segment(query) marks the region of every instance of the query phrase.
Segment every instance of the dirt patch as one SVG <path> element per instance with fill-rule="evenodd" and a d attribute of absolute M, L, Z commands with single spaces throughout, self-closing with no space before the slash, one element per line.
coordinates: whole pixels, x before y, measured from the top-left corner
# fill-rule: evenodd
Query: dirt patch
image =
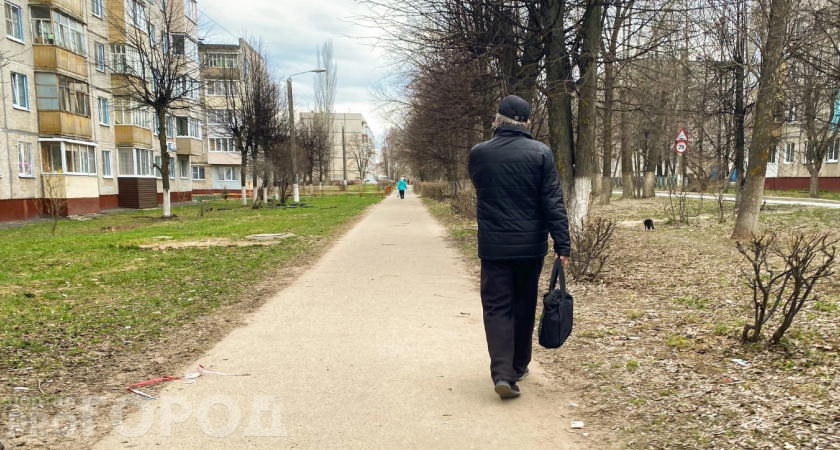
<path fill-rule="evenodd" d="M 222 238 L 210 239 L 203 239 L 195 241 L 169 241 L 169 237 L 163 236 L 152 238 L 163 242 L 148 244 L 142 244 L 137 247 L 142 249 L 163 251 L 161 250 L 169 250 L 191 248 L 226 247 L 237 246 L 241 247 L 246 246 L 267 246 L 279 244 L 284 240 L 296 236 L 291 233 L 285 233 L 271 238 L 257 237 L 246 237 L 246 239 L 234 240 Z"/>

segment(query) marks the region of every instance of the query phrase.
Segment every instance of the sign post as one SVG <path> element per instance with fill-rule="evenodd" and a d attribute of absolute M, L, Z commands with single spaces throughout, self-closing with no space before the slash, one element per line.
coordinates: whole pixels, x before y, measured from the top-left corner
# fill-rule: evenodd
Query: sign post
<path fill-rule="evenodd" d="M 684 181 L 685 167 L 684 155 L 687 150 L 687 144 L 688 140 L 684 127 L 679 132 L 675 140 L 675 151 L 678 156 L 678 172 L 677 182 L 683 192 L 685 189 Z"/>

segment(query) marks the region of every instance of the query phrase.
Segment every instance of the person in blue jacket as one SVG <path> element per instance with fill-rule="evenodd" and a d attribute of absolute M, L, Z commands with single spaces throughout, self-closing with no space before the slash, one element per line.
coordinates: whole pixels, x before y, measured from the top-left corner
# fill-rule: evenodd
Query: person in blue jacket
<path fill-rule="evenodd" d="M 404 199 L 405 189 L 406 191 L 407 185 L 405 178 L 401 178 L 398 183 L 398 187 L 399 195 L 401 199 Z"/>

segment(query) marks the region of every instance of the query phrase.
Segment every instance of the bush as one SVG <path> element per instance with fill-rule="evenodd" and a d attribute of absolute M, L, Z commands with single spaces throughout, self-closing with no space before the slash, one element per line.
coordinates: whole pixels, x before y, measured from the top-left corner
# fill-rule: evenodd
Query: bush
<path fill-rule="evenodd" d="M 476 210 L 477 204 L 476 191 L 470 190 L 460 192 L 450 200 L 453 214 L 468 220 L 476 220 L 477 218 Z"/>
<path fill-rule="evenodd" d="M 438 201 L 443 201 L 448 198 L 449 188 L 448 183 L 440 183 L 418 182 L 414 184 L 414 191 L 423 197 Z"/>
<path fill-rule="evenodd" d="M 587 220 L 579 230 L 571 233 L 572 253 L 568 267 L 568 271 L 574 280 L 583 281 L 590 281 L 597 278 L 608 261 L 613 255 L 611 248 L 611 242 L 616 226 L 616 220 L 601 218 Z"/>
<path fill-rule="evenodd" d="M 786 243 L 781 243 L 777 232 L 767 232 L 761 235 L 753 235 L 750 241 L 745 243 L 737 242 L 737 248 L 749 264 L 749 270 L 744 270 L 744 275 L 753 293 L 753 323 L 745 325 L 742 334 L 742 341 L 757 342 L 760 338 L 763 327 L 781 306 L 782 322 L 770 339 L 774 344 L 778 344 L 806 302 L 817 300 L 818 296 L 812 290 L 821 279 L 830 279 L 834 274 L 832 268 L 836 254 L 837 239 L 830 239 L 828 234 L 816 234 L 792 233 Z"/>

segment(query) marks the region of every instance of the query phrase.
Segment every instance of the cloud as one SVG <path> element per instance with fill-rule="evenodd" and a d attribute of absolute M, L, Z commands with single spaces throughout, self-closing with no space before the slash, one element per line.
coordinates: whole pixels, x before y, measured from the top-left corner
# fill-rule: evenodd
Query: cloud
<path fill-rule="evenodd" d="M 316 50 L 328 40 L 332 38 L 337 68 L 336 112 L 362 112 L 377 137 L 386 129 L 386 122 L 377 112 L 370 94 L 371 87 L 385 75 L 382 50 L 363 43 L 360 37 L 370 37 L 371 29 L 355 26 L 352 18 L 365 13 L 365 8 L 346 0 L 314 0 L 306 2 L 286 0 L 200 0 L 204 21 L 209 23 L 213 30 L 205 42 L 230 42 L 243 35 L 261 38 L 269 52 L 269 61 L 281 76 L 316 68 Z M 294 78 L 294 91 L 296 110 L 306 111 L 313 106 L 314 92 L 314 75 L 299 75 Z"/>

